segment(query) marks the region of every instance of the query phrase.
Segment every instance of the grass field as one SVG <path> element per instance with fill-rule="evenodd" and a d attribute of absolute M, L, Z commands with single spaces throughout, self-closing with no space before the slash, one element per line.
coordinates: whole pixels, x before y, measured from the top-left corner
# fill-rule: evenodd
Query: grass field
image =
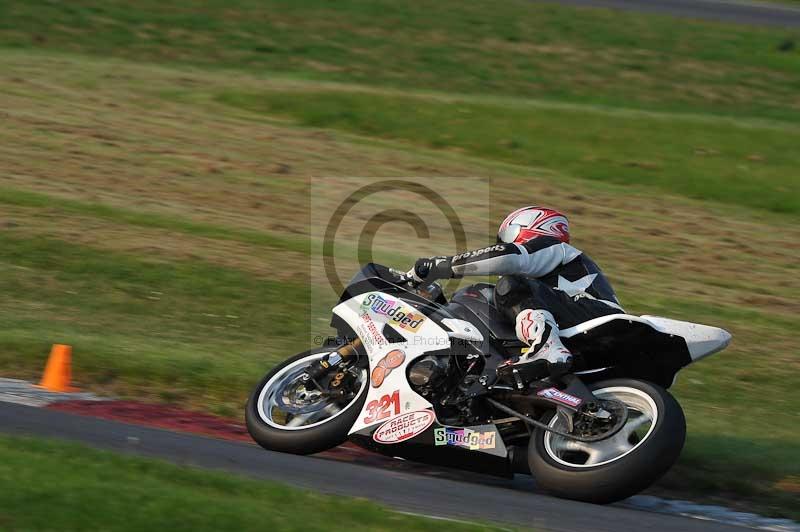
<path fill-rule="evenodd" d="M 442 521 L 395 513 L 365 500 L 324 496 L 282 485 L 171 465 L 161 461 L 117 455 L 59 441 L 2 437 L 0 443 L 0 528 L 11 531 L 34 530 L 77 531 L 81 530 L 138 531 L 154 528 L 184 531 L 329 530 L 333 521 L 342 529 L 372 531 L 398 530 L 433 531 L 442 529 Z M 501 530 L 490 526 L 448 522 L 446 528 L 458 531 Z M 325 511 L 298 513 L 297 507 L 324 508 Z"/>
<path fill-rule="evenodd" d="M 148 61 L 188 63 L 216 69 L 245 69 L 267 77 L 278 71 L 299 77 L 354 82 L 362 84 L 555 99 L 615 105 L 693 109 L 724 114 L 763 113 L 782 118 L 798 117 L 797 72 L 800 48 L 786 45 L 799 36 L 792 30 L 733 29 L 729 26 L 655 17 L 601 10 L 577 17 L 573 9 L 516 0 L 486 10 L 486 3 L 475 0 L 463 2 L 425 0 L 406 5 L 386 1 L 345 0 L 340 2 L 275 0 L 208 1 L 199 6 L 144 0 L 134 9 L 120 0 L 97 2 L 84 0 L 67 4 L 45 2 L 5 3 L 0 14 L 0 45 L 107 55 Z"/>
<path fill-rule="evenodd" d="M 268 115 L 290 117 L 303 126 L 341 129 L 364 135 L 412 142 L 430 148 L 455 150 L 478 157 L 533 167 L 555 168 L 570 176 L 629 185 L 645 185 L 686 196 L 794 214 L 800 213 L 800 182 L 795 171 L 800 165 L 800 127 L 795 123 L 769 122 L 757 119 L 718 117 L 618 110 L 588 105 L 565 106 L 548 102 L 513 99 L 501 100 L 441 95 L 378 94 L 334 86 L 325 91 L 317 83 L 312 90 L 268 91 L 256 94 L 222 93 L 218 101 Z M 551 143 L 546 139 L 570 139 L 566 142 Z"/>
<path fill-rule="evenodd" d="M 800 52 L 779 50 L 792 33 L 628 15 L 507 2 L 486 13 L 480 2 L 416 2 L 412 5 L 357 2 L 208 2 L 189 11 L 169 2 L 129 4 L 84 2 L 0 4 L 0 192 L 0 319 L 0 375 L 35 379 L 53 341 L 75 345 L 75 376 L 85 388 L 124 396 L 179 403 L 224 414 L 238 414 L 250 387 L 273 362 L 310 345 L 308 313 L 321 310 L 308 305 L 310 176 L 325 176 L 333 188 L 345 176 L 483 176 L 491 178 L 490 214 L 497 220 L 521 202 L 546 201 L 570 213 L 575 241 L 604 267 L 628 310 L 723 326 L 735 335 L 729 350 L 683 372 L 673 390 L 687 411 L 690 439 L 680 465 L 654 491 L 716 501 L 737 497 L 743 507 L 796 518 L 799 485 L 796 315 L 800 308 L 797 144 L 800 77 Z M 427 244 L 410 240 L 396 254 L 406 268 Z M 476 192 L 454 180 L 452 202 L 468 199 Z"/>

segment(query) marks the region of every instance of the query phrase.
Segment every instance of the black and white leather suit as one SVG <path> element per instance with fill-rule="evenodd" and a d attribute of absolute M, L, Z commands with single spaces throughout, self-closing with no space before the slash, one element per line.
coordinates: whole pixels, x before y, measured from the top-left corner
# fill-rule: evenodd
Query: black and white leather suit
<path fill-rule="evenodd" d="M 558 327 L 562 330 L 600 316 L 624 312 L 609 282 L 595 262 L 580 250 L 553 237 L 543 236 L 523 244 L 500 243 L 449 257 L 438 257 L 431 260 L 427 279 L 455 277 L 501 275 L 495 287 L 495 301 L 498 308 L 511 320 L 524 309 L 548 310 L 555 317 Z"/>

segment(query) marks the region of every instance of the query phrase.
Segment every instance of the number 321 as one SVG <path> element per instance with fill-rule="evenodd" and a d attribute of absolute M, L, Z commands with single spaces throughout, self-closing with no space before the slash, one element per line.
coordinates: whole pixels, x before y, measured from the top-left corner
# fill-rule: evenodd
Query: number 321
<path fill-rule="evenodd" d="M 374 400 L 368 403 L 366 408 L 368 415 L 364 419 L 363 423 L 368 424 L 390 417 L 391 413 L 391 407 L 393 406 L 394 415 L 400 415 L 400 405 L 399 390 L 395 390 L 391 395 L 384 395 L 378 400 Z"/>

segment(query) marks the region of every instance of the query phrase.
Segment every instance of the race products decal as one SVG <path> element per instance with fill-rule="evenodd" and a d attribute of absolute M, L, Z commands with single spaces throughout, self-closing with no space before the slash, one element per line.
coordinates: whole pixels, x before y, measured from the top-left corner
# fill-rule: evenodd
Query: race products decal
<path fill-rule="evenodd" d="M 362 309 L 367 309 L 377 317 L 389 318 L 385 320 L 391 324 L 413 332 L 417 331 L 425 319 L 424 315 L 404 305 L 398 300 L 380 295 L 376 293 L 369 293 L 361 304 Z"/>
<path fill-rule="evenodd" d="M 400 443 L 416 436 L 425 431 L 434 421 L 434 414 L 429 410 L 419 410 L 421 411 L 410 412 L 397 417 L 386 422 L 377 429 L 373 435 L 373 440 L 379 443 L 386 444 L 391 444 Z"/>
<path fill-rule="evenodd" d="M 492 431 L 484 432 L 477 431 L 467 428 L 437 427 L 434 431 L 434 442 L 436 446 L 448 445 L 462 447 L 472 450 L 495 449 L 496 445 L 496 432 Z"/>
<path fill-rule="evenodd" d="M 582 399 L 563 392 L 553 387 L 536 392 L 538 396 L 556 401 L 572 407 L 578 407 L 582 403 Z"/>
<path fill-rule="evenodd" d="M 390 374 L 392 370 L 400 366 L 405 361 L 405 354 L 402 350 L 396 349 L 391 351 L 381 359 L 371 373 L 371 377 L 372 387 L 377 388 L 381 386 L 385 379 Z"/>
<path fill-rule="evenodd" d="M 399 390 L 396 390 L 390 394 L 384 395 L 378 400 L 370 401 L 366 406 L 366 410 L 368 414 L 364 419 L 364 424 L 370 424 L 392 416 L 391 415 L 400 415 L 400 397 Z"/>

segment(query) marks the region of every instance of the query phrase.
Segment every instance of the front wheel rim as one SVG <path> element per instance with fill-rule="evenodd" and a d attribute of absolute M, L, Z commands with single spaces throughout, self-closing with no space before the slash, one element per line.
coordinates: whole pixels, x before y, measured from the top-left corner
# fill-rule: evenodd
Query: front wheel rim
<path fill-rule="evenodd" d="M 590 443 L 581 442 L 569 439 L 551 432 L 544 433 L 544 448 L 549 457 L 562 465 L 573 468 L 590 468 L 602 466 L 622 459 L 646 442 L 652 436 L 659 417 L 659 409 L 652 397 L 645 392 L 636 388 L 621 386 L 614 386 L 596 390 L 592 393 L 599 399 L 612 399 L 625 403 L 629 412 L 629 417 L 622 429 L 610 438 Z M 559 416 L 554 416 L 549 423 L 549 427 L 564 431 L 568 430 L 565 421 Z"/>
<path fill-rule="evenodd" d="M 306 396 L 299 397 L 304 402 L 292 405 L 297 414 L 281 410 L 281 406 L 285 405 L 285 398 L 278 395 L 290 386 L 294 385 L 310 364 L 334 352 L 323 352 L 307 355 L 281 368 L 265 383 L 260 392 L 257 401 L 257 411 L 261 420 L 269 426 L 282 430 L 305 430 L 327 423 L 351 409 L 361 396 L 368 382 L 366 369 L 361 369 L 357 380 L 358 390 L 344 406 L 340 406 L 333 402 L 326 402 L 321 399 L 318 390 L 310 390 Z"/>

